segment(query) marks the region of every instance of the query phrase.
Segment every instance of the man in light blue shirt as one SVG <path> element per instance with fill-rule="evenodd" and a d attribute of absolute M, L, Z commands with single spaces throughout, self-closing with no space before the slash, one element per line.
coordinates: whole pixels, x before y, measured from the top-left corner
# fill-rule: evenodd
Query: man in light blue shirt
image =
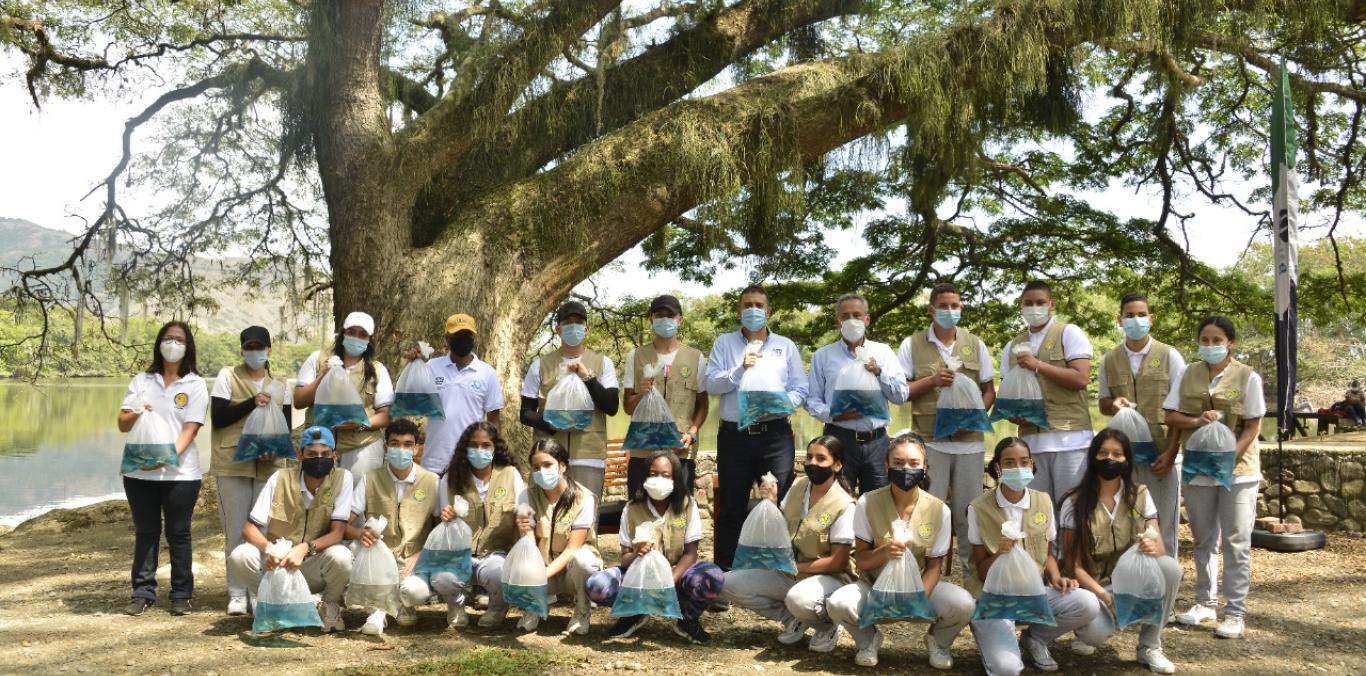
<path fill-rule="evenodd" d="M 763 475 L 770 472 L 777 478 L 780 499 L 786 492 L 793 478 L 795 450 L 792 428 L 787 416 L 769 416 L 742 429 L 738 427 L 738 389 L 744 372 L 763 360 L 781 361 L 786 394 L 794 410 L 802 405 L 807 395 L 807 383 L 799 350 L 793 341 L 770 331 L 767 326 L 769 303 L 767 293 L 756 284 L 741 291 L 738 312 L 743 329 L 719 336 L 710 352 L 706 374 L 706 388 L 709 394 L 720 396 L 717 469 L 720 486 L 719 506 L 715 524 L 715 562 L 725 570 L 731 568 L 741 527 L 747 514 L 750 491 Z M 751 342 L 759 343 L 757 350 L 747 350 Z"/>
<path fill-rule="evenodd" d="M 843 477 L 861 494 L 887 485 L 886 458 L 889 442 L 885 427 L 890 421 L 890 405 L 904 404 L 909 394 L 905 376 L 895 355 L 888 345 L 867 339 L 865 334 L 869 321 L 867 301 L 862 295 L 852 293 L 841 296 L 836 303 L 836 320 L 842 339 L 818 349 L 812 358 L 806 407 L 813 417 L 825 423 L 824 433 L 839 438 L 844 445 Z M 848 367 L 861 368 L 874 376 L 882 402 L 861 401 L 862 406 L 879 409 L 877 414 L 840 405 L 841 411 L 833 413 L 831 405 L 836 403 L 836 386 L 841 373 Z"/>

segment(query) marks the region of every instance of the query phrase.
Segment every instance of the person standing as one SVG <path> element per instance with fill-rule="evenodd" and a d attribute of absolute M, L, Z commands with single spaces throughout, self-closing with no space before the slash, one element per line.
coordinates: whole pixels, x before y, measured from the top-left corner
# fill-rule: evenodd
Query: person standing
<path fill-rule="evenodd" d="M 887 485 L 886 460 L 888 441 L 886 426 L 890 421 L 890 406 L 905 403 L 908 393 L 906 377 L 889 345 L 866 339 L 866 331 L 870 320 L 866 298 L 851 292 L 840 297 L 835 306 L 836 322 L 841 334 L 840 340 L 818 349 L 812 358 L 806 407 L 813 417 L 825 423 L 824 433 L 840 439 L 845 449 L 844 476 L 858 493 L 865 493 Z M 835 413 L 832 409 L 836 396 L 836 386 L 842 371 L 852 365 L 863 368 L 875 377 L 887 416 L 866 415 L 860 409 Z"/>
<path fill-rule="evenodd" d="M 788 416 L 770 416 L 743 429 L 739 428 L 738 389 L 744 372 L 765 358 L 781 363 L 781 375 L 790 404 L 794 410 L 805 402 L 808 387 L 799 350 L 793 341 L 768 329 L 769 300 L 766 291 L 756 284 L 741 290 L 737 311 L 742 329 L 718 336 L 708 359 L 706 385 L 708 393 L 719 396 L 720 423 L 717 439 L 717 469 L 720 486 L 719 508 L 715 525 L 715 562 L 725 570 L 731 568 L 741 527 L 748 512 L 750 490 L 764 474 L 771 473 L 777 478 L 780 501 L 792 482 L 795 458 L 795 441 Z M 748 349 L 751 342 L 758 343 L 756 350 Z"/>
<path fill-rule="evenodd" d="M 130 382 L 117 422 L 119 431 L 128 433 L 141 415 L 157 415 L 178 432 L 174 446 L 181 459 L 178 466 L 161 465 L 123 474 L 123 483 L 134 525 L 135 537 L 131 579 L 133 595 L 123 612 L 129 615 L 140 615 L 156 601 L 159 544 L 164 526 L 171 564 L 170 612 L 174 615 L 186 615 L 193 611 L 191 601 L 194 590 L 191 519 L 202 481 L 196 437 L 205 420 L 208 404 L 206 385 L 197 371 L 195 343 L 190 327 L 180 320 L 163 324 L 156 337 L 151 365 Z"/>
<path fill-rule="evenodd" d="M 505 404 L 502 388 L 495 370 L 476 355 L 477 325 L 469 314 L 454 314 L 446 320 L 444 331 L 449 353 L 426 363 L 438 389 L 445 418 L 429 418 L 421 463 L 424 469 L 443 475 L 457 449 L 456 442 L 473 422 L 486 421 L 496 426 L 500 420 L 500 412 Z"/>
<path fill-rule="evenodd" d="M 375 326 L 373 318 L 364 312 L 351 312 L 343 321 L 342 332 L 337 335 L 330 350 L 313 352 L 301 366 L 297 377 L 293 401 L 296 407 L 306 409 L 304 427 L 312 426 L 314 417 L 313 406 L 318 387 L 329 369 L 328 360 L 333 354 L 342 360 L 343 367 L 358 391 L 368 419 L 365 423 L 348 422 L 333 429 L 339 465 L 356 478 L 380 466 L 383 461 L 383 429 L 389 422 L 389 408 L 394 398 L 393 382 L 386 367 L 375 358 L 376 349 L 371 339 Z"/>
<path fill-rule="evenodd" d="M 704 356 L 700 350 L 680 342 L 677 333 L 683 321 L 683 312 L 678 299 L 671 295 L 661 295 L 651 302 L 649 309 L 653 339 L 651 343 L 632 350 L 626 356 L 623 380 L 624 390 L 624 409 L 633 416 L 640 402 L 652 388 L 658 388 L 668 405 L 681 436 L 682 446 L 674 450 L 681 463 L 684 487 L 688 495 L 692 495 L 695 477 L 695 453 L 698 432 L 708 416 L 709 398 L 705 388 Z M 636 496 L 648 476 L 653 450 L 629 449 L 627 495 Z M 656 376 L 647 379 L 643 376 L 646 365 L 657 365 Z"/>

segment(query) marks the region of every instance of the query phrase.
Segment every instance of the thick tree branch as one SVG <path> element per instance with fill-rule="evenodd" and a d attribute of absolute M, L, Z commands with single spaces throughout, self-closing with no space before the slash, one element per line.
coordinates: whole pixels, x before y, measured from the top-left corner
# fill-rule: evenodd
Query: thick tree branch
<path fill-rule="evenodd" d="M 1276 59 L 1254 48 L 1244 40 L 1230 38 L 1202 31 L 1197 38 L 1195 43 L 1204 48 L 1238 57 L 1266 73 L 1279 73 L 1279 64 Z M 1302 93 L 1331 94 L 1360 103 L 1366 103 L 1366 91 L 1338 83 L 1315 80 L 1296 74 L 1290 74 L 1291 86 Z"/>

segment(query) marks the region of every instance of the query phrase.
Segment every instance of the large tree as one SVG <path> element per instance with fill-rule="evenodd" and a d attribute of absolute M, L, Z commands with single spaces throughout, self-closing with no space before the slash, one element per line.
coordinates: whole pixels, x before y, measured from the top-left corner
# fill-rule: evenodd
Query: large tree
<path fill-rule="evenodd" d="M 163 93 L 126 125 L 122 158 L 99 190 L 104 203 L 64 264 L 22 271 L 14 296 L 47 305 L 64 302 L 53 280 L 75 272 L 88 310 L 101 311 L 88 267 L 103 255 L 113 285 L 196 299 L 188 254 L 249 249 L 256 267 L 286 271 L 302 295 L 330 285 L 336 318 L 358 308 L 374 314 L 387 356 L 405 339 L 434 336 L 447 313 L 467 310 L 481 322 L 481 351 L 511 388 L 529 341 L 549 310 L 587 276 L 646 239 L 653 264 L 706 268 L 707 262 L 751 255 L 781 268 L 785 253 L 822 251 L 812 226 L 848 224 L 848 210 L 873 205 L 872 193 L 891 190 L 907 197 L 908 217 L 879 223 L 879 255 L 848 283 L 887 283 L 888 300 L 899 301 L 935 274 L 934 264 L 951 257 L 972 268 L 1057 272 L 1042 241 L 1065 242 L 1074 257 L 1122 240 L 1095 208 L 1047 192 L 1052 182 L 1098 187 L 1110 179 L 1158 181 L 1171 199 L 1181 174 L 1217 199 L 1226 152 L 1247 165 L 1261 156 L 1251 108 L 1278 56 L 1288 57 L 1325 140 L 1312 151 L 1332 159 L 1338 209 L 1359 208 L 1362 153 L 1356 143 L 1365 94 L 1359 0 L 553 0 L 443 2 L 358 0 L 192 0 L 138 3 L 0 0 L 0 43 L 24 56 L 23 80 L 36 107 L 49 97 L 126 97 L 158 86 Z M 1193 286 L 1204 282 L 1178 242 L 1180 217 L 1166 204 L 1143 228 Z M 991 215 L 1013 204 L 1026 214 L 1000 232 L 974 232 L 945 213 L 957 204 Z M 1221 101 L 1245 100 L 1250 110 L 1228 110 L 1229 129 L 1208 130 L 1210 152 L 1190 141 L 1204 113 L 1202 94 Z M 1127 103 L 1099 121 L 1085 119 L 1084 96 L 1099 90 Z M 156 186 L 143 213 L 128 214 L 118 192 L 128 185 Z M 1002 255 L 1018 244 L 1029 256 Z M 325 218 L 325 234 L 308 226 Z"/>

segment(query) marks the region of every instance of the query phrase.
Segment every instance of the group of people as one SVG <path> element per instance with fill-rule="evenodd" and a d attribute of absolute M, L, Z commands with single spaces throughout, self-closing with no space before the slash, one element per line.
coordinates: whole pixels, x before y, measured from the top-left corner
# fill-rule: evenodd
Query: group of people
<path fill-rule="evenodd" d="M 671 565 L 682 616 L 674 630 L 690 642 L 707 643 L 702 613 L 734 604 L 780 623 L 779 641 L 831 653 L 849 633 L 860 666 L 876 666 L 884 634 L 859 620 L 880 571 L 891 561 L 913 556 L 934 614 L 924 640 L 930 666 L 951 668 L 949 646 L 969 626 L 988 674 L 1017 674 L 1028 662 L 1043 670 L 1057 670 L 1049 645 L 1072 632 L 1071 651 L 1090 655 L 1116 631 L 1110 573 L 1131 545 L 1158 560 L 1166 585 L 1162 621 L 1142 627 L 1136 659 L 1156 673 L 1175 673 L 1162 649 L 1161 632 L 1174 607 L 1183 571 L 1175 559 L 1180 505 L 1184 496 L 1195 542 L 1196 604 L 1174 619 L 1191 626 L 1218 619 L 1220 552 L 1226 605 L 1215 635 L 1241 638 L 1250 582 L 1250 541 L 1260 476 L 1257 436 L 1265 408 L 1260 375 L 1231 356 L 1237 330 L 1226 317 L 1210 316 L 1198 324 L 1199 360 L 1188 366 L 1177 349 L 1152 337 L 1153 309 L 1141 293 L 1123 296 L 1117 320 L 1126 339 L 1098 361 L 1099 409 L 1105 416 L 1133 406 L 1148 423 L 1157 458 L 1138 458 L 1124 432 L 1096 428 L 1088 389 L 1095 354 L 1083 330 L 1054 317 L 1055 299 L 1047 283 L 1030 282 L 1018 300 L 1025 331 L 1005 345 L 999 361 L 1003 377 L 1016 368 L 1032 371 L 1042 392 L 1047 428 L 1012 417 L 1019 430 L 987 451 L 981 431 L 934 438 L 938 394 L 961 374 L 977 383 L 986 409 L 994 403 L 996 374 L 986 343 L 962 327 L 962 295 L 950 284 L 935 285 L 928 298 L 929 325 L 893 348 L 865 337 L 871 321 L 866 300 L 854 293 L 840 297 L 834 306 L 840 339 L 814 352 L 808 373 L 795 343 L 768 328 L 769 296 L 757 285 L 742 290 L 736 310 L 740 329 L 717 337 L 708 356 L 677 338 L 685 313 L 676 297 L 659 296 L 648 307 L 653 339 L 627 354 L 620 383 L 612 359 L 585 346 L 590 313 L 572 299 L 554 313 L 558 348 L 531 362 L 522 383 L 519 420 L 535 431 L 524 478 L 500 431 L 503 389 L 492 367 L 475 356 L 479 328 L 469 315 L 455 314 L 445 324 L 448 353 L 426 363 L 439 390 L 444 417 L 429 419 L 424 431 L 409 418 L 390 418 L 394 384 L 375 355 L 373 319 L 359 311 L 346 317 L 331 349 L 309 355 L 286 402 L 271 399 L 270 332 L 258 326 L 241 331 L 242 363 L 219 372 L 210 396 L 196 369 L 193 335 L 184 323 L 169 322 L 159 331 L 150 368 L 133 379 L 118 423 L 127 432 L 140 415 L 161 415 L 177 429 L 181 463 L 123 476 L 136 530 L 131 614 L 140 614 L 156 601 L 157 548 L 163 527 L 171 550 L 171 612 L 191 612 L 190 517 L 201 479 L 194 439 L 207 411 L 213 423 L 211 472 L 216 476 L 226 545 L 230 615 L 247 615 L 264 569 L 298 568 L 318 595 L 324 632 L 343 628 L 341 611 L 354 548 L 386 543 L 403 571 L 398 625 L 411 626 L 421 605 L 444 601 L 450 627 L 468 627 L 467 606 L 484 607 L 478 626 L 498 627 L 510 611 L 500 585 L 505 556 L 518 539 L 533 534 L 546 565 L 550 593 L 574 600 L 567 634 L 588 634 L 592 605 L 611 606 L 632 563 L 658 549 Z M 607 569 L 596 544 L 606 468 L 608 415 L 633 412 L 651 390 L 664 396 L 682 439 L 676 450 L 630 451 L 627 502 L 620 520 L 620 563 Z M 1016 627 L 1009 620 L 973 620 L 975 601 L 995 561 L 1016 546 L 1025 548 L 1045 583 L 1056 625 Z M 756 484 L 784 515 L 798 572 L 731 568 Z M 739 389 L 746 371 L 761 363 L 777 372 L 792 410 L 803 407 L 826 427 L 805 446 L 802 477 L 794 479 L 797 451 L 788 415 L 771 415 L 740 428 Z M 245 417 L 260 405 L 305 408 L 296 463 L 270 457 L 232 463 Z M 717 480 L 713 562 L 701 560 L 702 521 L 693 494 L 696 449 L 712 396 L 718 397 Z M 1232 488 L 1201 475 L 1182 478 L 1182 446 L 1196 430 L 1217 420 L 1238 437 Z M 471 579 L 413 574 L 433 525 L 462 517 L 473 531 Z M 832 410 L 837 374 L 854 363 L 870 372 L 888 406 L 909 405 L 913 428 L 889 435 L 890 419 Z M 334 354 L 360 393 L 369 421 L 330 428 L 312 425 L 314 396 Z M 594 404 L 586 429 L 556 429 L 544 415 L 547 395 L 560 378 L 581 378 Z M 644 615 L 619 618 L 608 635 L 627 638 L 647 622 Z M 382 634 L 387 613 L 372 608 L 361 631 Z M 283 537 L 295 545 L 283 559 L 266 554 L 267 544 Z M 657 524 L 650 541 L 633 542 L 636 525 Z M 387 518 L 383 534 L 362 526 L 373 515 Z M 540 617 L 524 612 L 516 625 L 533 632 Z M 1019 542 L 1001 534 L 1008 520 L 1025 534 Z M 984 491 L 983 468 L 996 486 Z"/>

